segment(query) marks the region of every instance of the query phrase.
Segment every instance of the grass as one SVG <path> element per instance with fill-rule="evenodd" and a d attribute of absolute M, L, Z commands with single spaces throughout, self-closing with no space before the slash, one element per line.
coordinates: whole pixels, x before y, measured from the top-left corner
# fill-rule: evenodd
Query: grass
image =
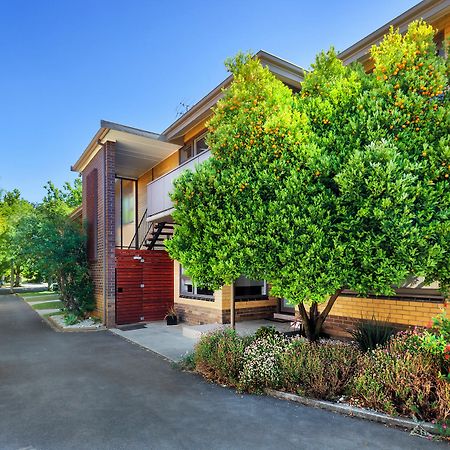
<path fill-rule="evenodd" d="M 55 301 L 53 302 L 40 303 L 38 304 L 32 305 L 32 308 L 36 310 L 49 309 L 59 309 L 63 308 L 63 303 L 60 301 Z"/>
<path fill-rule="evenodd" d="M 42 301 L 55 300 L 55 301 L 60 299 L 60 295 L 59 294 L 55 294 L 51 293 L 53 294 L 47 294 L 40 296 L 33 296 L 29 297 L 23 296 L 21 297 L 27 302 L 38 302 Z"/>
<path fill-rule="evenodd" d="M 48 295 L 57 295 L 58 293 L 50 291 L 41 291 L 37 292 L 28 292 L 20 293 L 20 296 L 25 297 L 32 297 Z"/>

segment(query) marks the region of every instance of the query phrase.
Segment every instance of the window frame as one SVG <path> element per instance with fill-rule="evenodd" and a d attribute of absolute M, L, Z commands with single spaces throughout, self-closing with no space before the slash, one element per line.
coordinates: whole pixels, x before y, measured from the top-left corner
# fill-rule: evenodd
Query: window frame
<path fill-rule="evenodd" d="M 185 298 L 202 300 L 215 302 L 214 291 L 210 291 L 213 293 L 211 295 L 207 294 L 199 294 L 197 291 L 197 286 L 193 283 L 191 278 L 183 272 L 183 267 L 180 263 L 179 268 L 179 293 L 180 297 Z M 183 280 L 187 278 L 190 279 L 192 283 L 192 293 L 183 292 Z"/>
<path fill-rule="evenodd" d="M 136 239 L 138 229 L 138 180 L 134 178 L 124 177 L 115 175 L 115 184 L 117 180 L 120 182 L 119 192 L 120 198 L 120 243 L 118 244 L 116 239 L 115 247 L 121 249 L 125 248 L 127 249 L 132 245 L 132 241 L 128 246 L 123 244 L 123 228 L 124 224 L 123 219 L 123 199 L 122 195 L 123 191 L 123 181 L 129 181 L 133 182 L 134 186 L 134 227 L 135 231 L 134 234 Z M 114 236 L 116 237 L 116 230 L 118 225 L 116 222 L 116 218 L 114 216 L 115 222 L 115 232 Z M 135 238 L 136 244 L 132 247 L 138 249 L 139 244 Z M 114 198 L 114 207 L 116 208 L 117 203 L 116 203 L 118 199 Z"/>
<path fill-rule="evenodd" d="M 266 300 L 269 298 L 268 291 L 268 284 L 266 280 L 251 280 L 245 277 L 243 278 L 245 278 L 251 282 L 251 281 L 260 283 L 261 281 L 263 282 L 262 289 L 262 293 L 260 294 L 244 295 L 236 295 L 236 281 L 233 285 L 234 297 L 235 301 L 241 301 L 262 300 Z"/>
<path fill-rule="evenodd" d="M 209 147 L 199 153 L 198 154 L 197 148 L 197 144 L 198 142 L 206 137 L 208 133 L 209 132 L 205 131 L 200 134 L 186 142 L 181 148 L 179 151 L 179 165 L 182 165 L 207 151 Z M 191 152 L 192 152 L 190 157 L 184 160 L 182 158 L 182 152 L 189 147 L 191 148 Z"/>

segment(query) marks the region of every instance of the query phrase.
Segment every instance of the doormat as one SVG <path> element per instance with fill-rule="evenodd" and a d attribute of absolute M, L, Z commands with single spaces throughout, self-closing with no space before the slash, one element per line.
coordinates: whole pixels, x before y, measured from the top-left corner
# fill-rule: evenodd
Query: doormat
<path fill-rule="evenodd" d="M 292 321 L 284 319 L 276 318 L 266 318 L 265 320 L 272 322 L 283 323 L 287 323 Z"/>
<path fill-rule="evenodd" d="M 118 326 L 117 328 L 121 330 L 122 331 L 130 331 L 140 329 L 147 328 L 145 324 L 138 324 L 134 325 L 128 325 Z"/>

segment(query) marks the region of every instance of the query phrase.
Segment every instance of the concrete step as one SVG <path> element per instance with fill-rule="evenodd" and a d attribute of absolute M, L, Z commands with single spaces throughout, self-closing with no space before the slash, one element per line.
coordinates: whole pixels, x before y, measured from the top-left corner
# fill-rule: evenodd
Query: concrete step
<path fill-rule="evenodd" d="M 274 313 L 273 316 L 274 319 L 283 320 L 284 320 L 287 322 L 292 322 L 295 318 L 295 316 L 290 314 L 284 313 Z"/>

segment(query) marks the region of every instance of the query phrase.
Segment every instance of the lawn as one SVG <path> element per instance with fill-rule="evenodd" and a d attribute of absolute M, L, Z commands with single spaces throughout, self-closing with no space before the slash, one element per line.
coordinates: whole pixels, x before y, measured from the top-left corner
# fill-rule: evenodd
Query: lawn
<path fill-rule="evenodd" d="M 41 303 L 33 305 L 32 304 L 32 308 L 36 310 L 49 309 L 60 309 L 64 306 L 62 302 L 58 300 L 59 301 Z"/>
<path fill-rule="evenodd" d="M 25 301 L 30 302 L 35 302 L 51 300 L 59 300 L 60 296 L 58 293 L 48 293 L 47 291 L 47 293 L 39 295 L 29 296 L 24 295 L 20 294 L 20 295 Z"/>
<path fill-rule="evenodd" d="M 23 297 L 31 297 L 49 295 L 54 295 L 57 293 L 50 291 L 46 290 L 48 291 L 41 291 L 35 292 L 37 291 L 31 292 L 27 292 L 19 294 Z"/>

